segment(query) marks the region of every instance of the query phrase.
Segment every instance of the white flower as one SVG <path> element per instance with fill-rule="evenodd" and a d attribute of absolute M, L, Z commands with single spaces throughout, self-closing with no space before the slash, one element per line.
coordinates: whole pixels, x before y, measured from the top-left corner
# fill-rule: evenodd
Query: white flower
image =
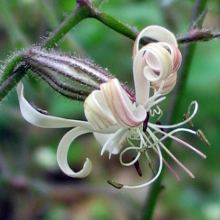
<path fill-rule="evenodd" d="M 84 103 L 84 109 L 85 115 L 88 121 L 84 121 L 65 119 L 42 114 L 33 108 L 24 97 L 23 90 L 23 85 L 20 83 L 17 88 L 21 112 L 24 118 L 31 123 L 40 127 L 54 128 L 73 127 L 73 129 L 66 133 L 59 143 L 57 154 L 57 161 L 62 171 L 69 176 L 79 178 L 86 177 L 90 172 L 92 168 L 92 162 L 87 158 L 81 171 L 75 173 L 69 166 L 67 160 L 68 149 L 72 141 L 81 135 L 92 132 L 97 140 L 102 145 L 101 156 L 105 151 L 109 151 L 109 159 L 114 154 L 119 154 L 120 163 L 124 166 L 130 166 L 135 164 L 139 159 L 141 155 L 145 156 L 149 164 L 152 160 L 147 152 L 152 151 L 158 155 L 159 161 L 158 169 L 153 178 L 142 184 L 133 186 L 123 184 L 113 183 L 113 185 L 119 188 L 139 188 L 149 185 L 157 179 L 161 172 L 164 162 L 177 178 L 179 177 L 162 156 L 162 150 L 168 154 L 179 166 L 193 178 L 195 178 L 191 171 L 182 164 L 170 151 L 162 142 L 169 137 L 184 146 L 192 150 L 205 159 L 206 156 L 198 150 L 189 144 L 173 135 L 178 132 L 187 132 L 196 135 L 196 131 L 185 128 L 178 128 L 191 121 L 198 109 L 198 105 L 195 101 L 191 103 L 188 110 L 188 114 L 192 113 L 185 121 L 172 125 L 161 125 L 148 122 L 149 118 L 162 113 L 158 104 L 165 99 L 164 95 L 170 92 L 174 87 L 176 83 L 177 71 L 181 63 L 181 54 L 179 50 L 175 36 L 170 32 L 164 28 L 157 26 L 149 26 L 140 32 L 134 44 L 133 57 L 133 71 L 135 90 L 135 99 L 131 97 L 124 89 L 116 78 L 110 80 L 100 85 L 100 89 L 93 91 L 86 99 Z M 157 42 L 140 47 L 140 40 L 144 37 L 156 39 Z M 128 152 L 132 150 L 136 152 L 135 158 L 129 162 L 123 161 L 123 156 Z M 175 129 L 168 132 L 163 129 Z"/>

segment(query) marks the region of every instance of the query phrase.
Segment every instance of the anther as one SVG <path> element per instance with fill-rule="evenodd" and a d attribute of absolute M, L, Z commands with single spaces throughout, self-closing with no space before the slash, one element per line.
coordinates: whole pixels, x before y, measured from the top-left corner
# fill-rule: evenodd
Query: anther
<path fill-rule="evenodd" d="M 149 116 L 149 112 L 147 112 L 146 117 L 143 123 L 143 132 L 146 132 L 148 126 Z"/>
<path fill-rule="evenodd" d="M 209 146 L 211 146 L 210 142 L 208 140 L 202 130 L 198 129 L 196 133 L 200 140 L 204 143 Z"/>
<path fill-rule="evenodd" d="M 124 185 L 110 180 L 108 180 L 107 183 L 116 188 L 119 189 L 123 188 Z"/>
<path fill-rule="evenodd" d="M 156 122 L 157 125 L 162 125 L 162 124 L 158 119 Z M 165 129 L 160 127 L 159 129 L 164 132 L 166 132 Z"/>
<path fill-rule="evenodd" d="M 141 170 L 139 161 L 137 160 L 134 164 L 134 166 L 139 176 L 142 177 L 142 170 Z M 134 157 L 133 160 L 135 159 Z"/>

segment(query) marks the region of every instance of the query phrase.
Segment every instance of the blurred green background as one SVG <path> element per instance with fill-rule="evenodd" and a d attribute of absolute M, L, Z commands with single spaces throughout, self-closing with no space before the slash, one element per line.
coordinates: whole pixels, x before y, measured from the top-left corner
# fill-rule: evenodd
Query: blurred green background
<path fill-rule="evenodd" d="M 43 129 L 34 127 L 23 120 L 20 114 L 16 94 L 13 90 L 0 105 L 0 220 L 27 219 L 58 220 L 62 219 L 85 220 L 126 220 L 139 218 L 148 188 L 140 190 L 126 191 L 118 191 L 107 184 L 106 180 L 110 178 L 124 178 L 129 181 L 139 178 L 133 169 L 124 170 L 119 167 L 118 158 L 114 157 L 109 161 L 107 156 L 100 158 L 100 148 L 91 135 L 85 136 L 73 143 L 69 155 L 69 162 L 75 170 L 80 169 L 85 158 L 89 156 L 93 162 L 94 168 L 92 174 L 86 179 L 78 180 L 70 178 L 61 173 L 56 162 L 56 149 L 60 139 L 67 130 L 63 129 Z M 199 111 L 193 123 L 204 131 L 212 146 L 208 147 L 191 136 L 183 137 L 207 154 L 208 159 L 202 160 L 191 152 L 183 149 L 173 143 L 172 150 L 196 174 L 196 179 L 192 180 L 174 164 L 173 165 L 183 179 L 178 183 L 167 171 L 163 183 L 165 188 L 161 194 L 157 206 L 154 220 L 220 220 L 220 159 L 219 137 L 220 127 L 220 40 L 216 40 L 198 43 L 192 64 L 189 77 L 178 117 L 180 121 L 190 102 L 196 99 L 199 103 Z M 22 47 L 22 41 L 26 46 L 40 43 L 73 9 L 76 1 L 68 0 L 0 0 L 0 56 L 2 66 L 7 58 Z M 69 33 L 57 46 L 57 50 L 88 57 L 114 74 L 121 80 L 132 86 L 132 41 L 110 29 L 94 19 L 86 19 L 74 28 Z M 153 24 L 161 25 L 171 30 L 179 36 L 186 33 L 190 22 L 191 12 L 195 1 L 191 0 L 182 1 L 178 0 L 107 0 L 100 8 L 123 22 L 136 27 L 140 30 L 146 26 Z M 29 100 L 30 100 L 42 109 L 46 109 L 51 114 L 63 117 L 78 119 L 84 118 L 82 104 L 76 101 L 72 101 L 60 96 L 39 79 L 29 76 L 24 79 Z M 208 10 L 202 26 L 216 31 L 220 31 L 220 0 L 208 0 Z M 166 116 L 166 105 L 164 111 Z"/>

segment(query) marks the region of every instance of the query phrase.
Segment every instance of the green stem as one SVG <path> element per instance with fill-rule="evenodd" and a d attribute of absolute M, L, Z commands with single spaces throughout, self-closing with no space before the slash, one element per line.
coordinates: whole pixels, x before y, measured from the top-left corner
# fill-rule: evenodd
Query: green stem
<path fill-rule="evenodd" d="M 55 46 L 59 40 L 63 38 L 66 33 L 67 33 L 75 26 L 81 21 L 89 16 L 89 12 L 88 7 L 84 6 L 86 5 L 78 4 L 75 9 L 74 12 L 69 15 L 60 25 L 46 40 L 43 44 L 42 47 L 50 48 Z"/>
<path fill-rule="evenodd" d="M 133 40 L 137 37 L 138 31 L 133 28 L 129 26 L 124 24 L 113 17 L 105 13 L 100 11 L 97 7 L 102 3 L 102 0 L 94 0 L 91 5 L 90 0 L 78 0 L 75 10 L 66 18 L 63 22 L 46 40 L 42 45 L 42 47 L 50 48 L 56 45 L 59 40 L 64 37 L 65 34 L 69 32 L 71 28 L 78 24 L 82 20 L 89 17 L 93 17 L 114 30 Z M 189 32 L 186 36 L 179 39 L 179 42 L 184 43 L 199 41 L 204 40 L 210 40 L 215 38 L 220 37 L 220 33 L 213 33 L 209 31 L 205 30 L 193 30 L 193 33 Z M 2 91 L 2 87 L 0 85 L 0 97 L 3 98 L 2 94 L 8 95 L 6 91 L 6 93 Z M 10 86 L 10 82 L 5 84 Z M 147 41 L 143 41 L 146 43 L 151 41 Z M 17 85 L 14 82 L 13 85 Z"/>
<path fill-rule="evenodd" d="M 8 80 L 3 81 L 0 86 L 0 100 L 1 100 L 7 95 L 9 91 L 17 85 L 17 84 L 23 77 L 26 73 L 26 67 L 22 65 L 18 68 L 18 69 L 13 72 L 14 73 L 10 75 L 7 79 Z"/>
<path fill-rule="evenodd" d="M 4 75 L 3 73 L 1 77 L 0 75 L 0 83 L 1 83 L 7 79 L 11 74 L 18 64 L 22 61 L 23 57 L 22 58 L 22 53 L 19 53 L 15 54 L 11 59 L 10 57 L 10 62 L 8 62 L 6 66 L 4 68 Z"/>
<path fill-rule="evenodd" d="M 125 24 L 111 16 L 105 13 L 100 11 L 97 9 L 93 9 L 91 14 L 91 18 L 92 17 L 98 20 L 107 26 L 119 33 L 120 33 L 125 36 L 131 39 L 131 40 L 135 40 L 138 34 L 138 32 L 136 28 L 129 26 Z"/>
<path fill-rule="evenodd" d="M 51 30 L 54 30 L 58 25 L 59 27 L 59 21 L 55 12 L 55 10 L 50 2 L 43 0 L 39 0 L 38 2 L 39 6 L 42 10 L 41 9 L 44 18 L 48 25 Z M 78 52 L 80 52 L 80 54 L 84 54 L 84 51 L 82 51 L 82 47 L 81 49 L 74 40 L 72 36 L 68 35 L 67 35 L 62 44 L 62 47 L 69 50 L 74 50 Z"/>
<path fill-rule="evenodd" d="M 169 106 L 168 112 L 170 113 L 167 118 L 167 123 L 169 124 L 176 120 L 181 104 L 181 102 L 186 85 L 187 81 L 189 75 L 193 57 L 195 52 L 195 50 L 196 45 L 192 44 L 187 46 L 186 47 L 183 54 L 183 63 L 182 68 L 180 71 L 178 80 L 175 91 L 174 98 Z M 161 191 L 161 187 L 164 174 L 164 169 L 160 176 L 157 180 L 151 187 L 148 194 L 144 207 L 143 214 L 141 217 L 142 220 L 152 220 L 153 218 L 154 211 L 158 200 L 159 195 Z M 206 8 L 207 0 L 197 0 L 195 4 L 194 9 L 192 13 L 192 20 L 191 24 L 194 23 L 193 22 L 204 10 Z M 170 147 L 172 142 L 171 140 L 168 140 L 166 144 L 167 147 Z M 192 26 L 190 25 L 190 30 Z"/>
<path fill-rule="evenodd" d="M 48 48 L 50 48 L 56 45 L 56 44 L 71 28 L 77 24 L 82 20 L 87 17 L 88 17 L 89 11 L 89 7 L 87 7 L 86 3 L 85 5 L 83 0 L 81 0 L 77 5 L 73 13 L 65 19 L 63 23 L 51 34 L 43 44 L 42 46 Z M 13 66 L 15 68 L 17 64 L 17 61 L 21 61 L 21 56 L 20 58 L 16 57 L 15 60 L 13 59 L 8 62 L 7 67 L 3 72 L 1 78 L 6 80 L 0 84 L 0 101 L 6 96 L 11 89 L 15 87 L 17 83 L 21 80 L 26 73 L 28 68 L 28 66 L 22 65 L 19 67 L 8 77 L 10 73 L 9 70 L 12 70 Z"/>

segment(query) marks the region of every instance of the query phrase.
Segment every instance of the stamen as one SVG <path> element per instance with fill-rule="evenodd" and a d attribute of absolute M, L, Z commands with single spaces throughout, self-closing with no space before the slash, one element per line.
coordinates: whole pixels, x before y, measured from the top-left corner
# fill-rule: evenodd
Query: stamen
<path fill-rule="evenodd" d="M 163 157 L 163 161 L 164 163 L 172 174 L 173 174 L 177 181 L 180 181 L 181 180 L 179 176 L 176 172 L 164 158 Z"/>
<path fill-rule="evenodd" d="M 179 180 L 180 182 L 180 177 L 179 176 L 175 171 L 163 157 L 163 161 L 164 163 L 170 171 L 174 176 L 178 182 Z M 158 154 L 157 150 L 155 148 L 155 144 L 157 143 L 154 143 L 154 144 L 150 142 L 150 141 L 144 133 L 144 136 L 149 143 L 152 147 L 152 148 L 155 152 L 156 153 Z"/>
<path fill-rule="evenodd" d="M 152 160 L 151 160 L 149 155 L 148 154 L 146 150 L 145 152 L 144 152 L 146 157 L 148 161 L 148 165 L 151 170 L 154 176 L 155 174 L 156 176 L 156 172 L 154 170 Z M 157 151 L 156 150 L 156 152 L 157 152 Z"/>
<path fill-rule="evenodd" d="M 159 167 L 157 172 L 155 176 L 150 180 L 142 184 L 134 186 L 124 185 L 123 188 L 130 189 L 135 189 L 147 186 L 151 184 L 156 181 L 160 174 L 162 170 L 163 166 L 163 160 L 161 151 L 159 146 L 157 145 L 156 144 L 156 148 L 158 152 L 159 162 Z"/>
<path fill-rule="evenodd" d="M 151 129 L 147 129 L 148 132 L 152 137 L 155 141 L 156 142 L 160 143 L 159 144 L 166 152 L 181 168 L 192 178 L 195 178 L 194 174 L 185 166 L 174 156 L 162 142 L 158 141 L 157 137 L 153 134 L 154 133 L 149 130 Z"/>
<path fill-rule="evenodd" d="M 143 123 L 143 130 L 145 133 L 148 125 L 149 117 L 149 113 L 148 111 L 145 119 Z"/>
<path fill-rule="evenodd" d="M 134 166 L 138 174 L 138 175 L 142 177 L 142 171 L 140 167 L 139 161 L 137 160 L 134 164 Z M 133 159 L 135 159 L 134 157 Z"/>
<path fill-rule="evenodd" d="M 196 134 L 202 142 L 206 144 L 207 146 L 211 146 L 210 142 L 208 140 L 205 135 L 203 131 L 199 129 L 200 130 L 197 130 Z"/>
<path fill-rule="evenodd" d="M 110 180 L 108 180 L 107 183 L 116 188 L 119 189 L 123 188 L 124 185 L 120 183 L 115 182 Z"/>
<path fill-rule="evenodd" d="M 150 109 L 150 113 L 153 118 L 155 115 L 158 115 L 158 119 L 161 118 L 163 112 L 162 111 L 157 104 L 156 108 L 152 109 Z"/>
<path fill-rule="evenodd" d="M 160 96 L 156 97 L 159 99 L 155 100 L 157 99 L 151 100 L 150 99 L 148 103 L 147 101 L 147 104 L 144 105 L 147 112 L 154 106 L 161 102 L 165 100 L 167 98 L 165 96 L 158 98 Z"/>
<path fill-rule="evenodd" d="M 182 144 L 182 145 L 187 147 L 199 155 L 203 158 L 205 159 L 206 157 L 206 155 L 202 153 L 202 152 L 195 148 L 193 146 L 186 142 L 182 140 L 177 137 L 173 136 L 172 134 L 182 131 L 188 132 L 194 134 L 196 134 L 196 132 L 192 130 L 183 128 L 179 128 L 172 131 L 168 133 L 166 133 L 159 129 L 155 127 L 151 127 L 153 126 L 150 127 L 161 133 L 165 135 L 160 139 L 159 140 L 159 141 L 163 141 L 165 139 L 169 137 L 174 140 L 177 141 L 177 142 Z"/>
<path fill-rule="evenodd" d="M 189 113 L 190 112 L 192 107 L 194 106 L 194 108 L 193 112 L 189 118 L 184 121 L 181 122 L 176 124 L 170 125 L 157 125 L 158 128 L 169 128 L 167 129 L 172 128 L 174 128 L 179 127 L 189 122 L 196 114 L 198 110 L 198 103 L 195 101 L 191 102 L 191 103 L 188 109 Z M 149 123 L 149 125 L 153 125 L 155 124 Z"/>
<path fill-rule="evenodd" d="M 130 147 L 125 148 L 120 154 L 119 157 L 120 163 L 124 166 L 130 166 L 135 164 L 138 160 L 141 154 L 141 153 L 140 151 L 142 147 L 135 147 L 132 146 Z M 138 151 L 137 155 L 133 159 L 131 162 L 124 162 L 123 159 L 123 155 L 128 151 L 130 150 L 134 150 Z"/>

